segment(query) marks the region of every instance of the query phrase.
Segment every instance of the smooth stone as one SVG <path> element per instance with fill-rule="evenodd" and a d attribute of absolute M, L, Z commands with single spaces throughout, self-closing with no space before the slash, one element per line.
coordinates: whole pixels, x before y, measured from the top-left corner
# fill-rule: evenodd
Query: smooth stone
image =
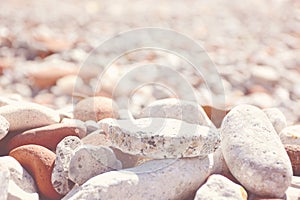
<path fill-rule="evenodd" d="M 287 125 L 286 117 L 284 115 L 278 108 L 267 108 L 262 110 L 264 111 L 264 112 L 267 116 L 271 122 L 273 126 L 278 134 L 280 133 L 282 129 L 284 129 Z"/>
<path fill-rule="evenodd" d="M 92 97 L 86 98 L 80 101 L 75 105 L 74 112 L 74 118 L 79 120 L 86 121 L 91 120 L 98 121 L 105 118 L 118 118 L 117 107 L 113 100 L 109 98 L 100 96 L 94 96 L 96 97 Z"/>
<path fill-rule="evenodd" d="M 58 193 L 64 195 L 68 193 L 72 188 L 74 184 L 69 179 L 68 175 L 69 171 L 69 167 L 71 159 L 74 154 L 76 148 L 78 148 L 84 144 L 82 142 L 78 137 L 74 136 L 68 136 L 61 140 L 60 142 L 57 146 L 56 151 L 56 157 L 54 167 L 52 172 L 51 181 L 54 188 Z"/>
<path fill-rule="evenodd" d="M 8 132 L 10 124 L 9 123 L 4 117 L 0 115 L 0 140 L 6 136 Z"/>
<path fill-rule="evenodd" d="M 224 200 L 222 199 L 231 200 L 247 200 L 247 193 L 243 187 L 231 181 L 225 177 L 221 175 L 213 174 L 208 179 L 206 183 L 199 188 L 194 199 L 195 200 Z"/>
<path fill-rule="evenodd" d="M 0 195 L 0 199 L 6 200 L 8 196 L 9 183 L 10 173 L 8 169 L 4 164 L 0 163 L 0 186 L 1 190 Z"/>
<path fill-rule="evenodd" d="M 69 179 L 78 184 L 81 185 L 89 179 L 97 175 L 114 170 L 118 170 L 122 168 L 122 164 L 116 157 L 113 151 L 109 147 L 99 146 L 85 145 L 76 149 L 73 156 L 71 158 L 69 166 L 69 170 L 68 175 Z"/>
<path fill-rule="evenodd" d="M 57 123 L 60 121 L 60 117 L 58 113 L 54 110 L 47 107 L 32 103 L 23 103 L 23 102 L 17 105 L 8 105 L 1 107 L 0 108 L 0 115 L 2 115 L 9 123 L 10 124 L 9 131 L 27 130 L 30 129 Z"/>
<path fill-rule="evenodd" d="M 188 123 L 202 125 L 206 126 L 210 126 L 214 125 L 212 123 L 201 106 L 195 102 L 183 100 L 173 98 L 170 98 L 166 99 L 158 100 L 145 107 L 141 112 L 139 116 L 139 118 L 170 118 L 184 121 Z"/>
<path fill-rule="evenodd" d="M 63 139 L 68 136 L 72 136 L 83 137 L 86 135 L 86 128 L 84 124 L 76 123 L 57 123 L 59 124 L 54 124 L 33 129 L 28 130 L 22 133 L 15 136 L 9 141 L 8 145 L 8 149 L 11 150 L 15 148 L 23 145 L 32 144 L 40 145 L 55 151 L 57 144 Z"/>
<path fill-rule="evenodd" d="M 51 181 L 51 176 L 54 165 L 56 154 L 51 151 L 43 146 L 35 145 L 26 145 L 15 148 L 9 154 L 9 156 L 12 156 L 34 177 L 36 184 L 41 194 L 50 199 L 57 200 L 61 198 L 61 196 L 53 187 Z"/>
<path fill-rule="evenodd" d="M 89 200 L 104 199 L 116 200 L 123 199 L 129 200 L 144 199 L 155 199 L 168 200 L 166 199 L 181 200 L 187 198 L 192 194 L 203 184 L 210 173 L 210 167 L 212 164 L 208 157 L 201 159 L 198 157 L 193 158 L 177 159 L 166 159 L 149 161 L 137 167 L 124 170 L 107 172 L 90 179 L 81 186 L 70 191 L 62 200 L 68 200 L 91 199 Z"/>
<path fill-rule="evenodd" d="M 140 161 L 144 159 L 144 157 L 135 155 L 130 155 L 132 154 L 125 153 L 120 150 L 116 148 L 112 147 L 112 144 L 108 137 L 109 136 L 105 134 L 103 130 L 99 129 L 99 130 L 93 132 L 86 136 L 87 137 L 82 138 L 82 142 L 85 144 L 87 144 L 97 146 L 103 146 L 110 147 L 114 152 L 118 160 L 120 160 L 122 164 L 122 168 L 125 169 L 125 168 L 129 168 L 137 166 L 140 162 Z"/>
<path fill-rule="evenodd" d="M 292 126 L 289 126 L 285 128 L 281 131 L 279 135 L 282 143 L 284 144 L 291 145 L 300 145 L 300 125 L 296 125 Z"/>
<path fill-rule="evenodd" d="M 226 116 L 223 121 L 221 128 L 221 136 L 222 134 L 221 145 L 222 151 L 226 162 L 229 169 L 233 175 L 245 188 L 251 192 L 261 196 L 282 197 L 291 182 L 292 176 L 292 168 L 291 163 L 282 143 L 272 124 L 264 112 L 255 106 L 247 105 L 239 105 L 232 109 Z"/>
<path fill-rule="evenodd" d="M 35 183 L 34 179 L 31 176 L 20 164 L 17 160 L 12 157 L 8 156 L 3 156 L 5 157 L 0 157 L 0 165 L 6 166 L 10 172 L 8 188 L 8 195 L 7 199 L 27 199 L 38 200 L 39 198 L 38 192 Z"/>
<path fill-rule="evenodd" d="M 109 137 L 114 147 L 119 149 L 126 153 L 145 156 L 147 157 L 159 159 L 164 158 L 173 158 L 188 157 L 205 156 L 215 151 L 215 150 L 219 145 L 220 141 L 220 137 L 217 129 L 211 126 L 212 127 L 203 126 L 195 124 L 190 124 L 179 120 L 167 118 L 146 118 L 138 119 L 133 121 L 129 120 L 117 120 L 109 118 L 98 122 L 103 130 Z"/>

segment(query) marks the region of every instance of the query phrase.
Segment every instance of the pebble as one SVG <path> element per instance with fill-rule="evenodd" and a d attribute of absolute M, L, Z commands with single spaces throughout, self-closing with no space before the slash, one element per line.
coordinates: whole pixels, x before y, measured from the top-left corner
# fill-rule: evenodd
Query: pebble
<path fill-rule="evenodd" d="M 122 168 L 122 164 L 116 157 L 113 151 L 109 147 L 99 146 L 85 145 L 76 149 L 73 156 L 71 158 L 69 166 L 69 178 L 75 183 L 81 185 L 89 179 L 99 174 L 114 170 L 118 170 Z"/>
<path fill-rule="evenodd" d="M 196 103 L 189 101 L 182 100 L 173 98 L 169 98 L 167 99 L 157 100 L 146 107 L 142 110 L 139 116 L 139 118 L 146 118 L 150 117 L 155 118 L 170 118 L 184 121 L 193 124 L 195 124 L 207 126 L 211 126 L 213 124 L 212 123 L 201 106 Z"/>
<path fill-rule="evenodd" d="M 207 182 L 198 189 L 195 197 L 194 200 L 220 200 L 224 199 L 229 200 L 247 200 L 247 193 L 243 187 L 231 181 L 225 177 L 221 175 L 213 174 L 208 178 Z"/>
<path fill-rule="evenodd" d="M 77 74 L 78 68 L 77 68 L 72 64 L 58 60 L 57 60 L 49 62 L 41 63 L 35 66 L 32 66 L 28 72 L 27 75 L 32 82 L 34 86 L 38 87 L 39 88 L 48 88 L 56 84 L 56 82 L 58 79 L 67 75 Z"/>
<path fill-rule="evenodd" d="M 28 144 L 35 144 L 43 146 L 51 150 L 55 150 L 58 143 L 64 138 L 68 136 L 73 136 L 82 137 L 86 135 L 86 127 L 83 125 L 79 123 L 60 123 L 58 124 L 54 124 L 33 129 L 24 132 L 13 137 L 8 143 L 8 149 L 11 150 L 17 147 Z"/>
<path fill-rule="evenodd" d="M 43 126 L 52 124 L 57 123 L 60 121 L 60 117 L 58 113 L 54 110 L 47 107 L 32 103 L 24 103 L 22 102 L 17 105 L 16 104 L 12 105 L 8 105 L 1 107 L 0 108 L 0 115 L 2 115 L 9 123 L 10 124 L 9 131 L 15 131 L 26 130 Z"/>
<path fill-rule="evenodd" d="M 3 117 L 0 115 L 0 140 L 6 136 L 8 132 L 9 128 L 9 126 L 10 126 L 8 121 Z"/>
<path fill-rule="evenodd" d="M 300 176 L 300 145 L 288 144 L 286 146 L 285 144 L 285 149 L 290 159 L 292 165 L 293 171 L 293 175 L 298 176 Z"/>
<path fill-rule="evenodd" d="M 53 187 L 51 181 L 51 176 L 54 165 L 56 154 L 46 148 L 38 145 L 26 145 L 15 148 L 8 154 L 13 157 L 34 177 L 37 186 L 41 194 L 50 199 L 56 200 L 61 198 L 61 195 L 56 192 Z"/>
<path fill-rule="evenodd" d="M 70 161 L 72 157 L 74 154 L 75 149 L 78 148 L 83 145 L 82 141 L 77 137 L 73 136 L 67 136 L 58 143 L 56 150 L 56 157 L 54 166 L 51 177 L 51 181 L 54 188 L 59 194 L 64 195 L 71 190 L 74 185 L 74 183 L 70 181 L 68 176 L 69 170 Z"/>
<path fill-rule="evenodd" d="M 95 146 L 103 146 L 110 147 L 114 152 L 118 160 L 120 160 L 122 164 L 123 169 L 126 168 L 135 167 L 139 162 L 139 161 L 144 159 L 144 157 L 135 155 L 130 155 L 132 154 L 125 153 L 118 149 L 113 147 L 111 142 L 103 130 L 99 129 L 100 130 L 95 131 L 83 138 L 82 137 L 82 142 L 85 144 L 87 144 Z"/>
<path fill-rule="evenodd" d="M 289 126 L 283 129 L 279 134 L 281 141 L 283 144 L 296 145 L 300 145 L 300 125 L 295 125 L 293 126 Z"/>
<path fill-rule="evenodd" d="M 216 128 L 187 123 L 176 119 L 164 118 L 146 118 L 138 119 L 133 121 L 129 120 L 117 120 L 109 118 L 99 121 L 100 126 L 109 137 L 114 147 L 118 148 L 124 152 L 129 154 L 146 156 L 147 157 L 159 159 L 164 158 L 173 158 L 186 157 L 205 156 L 215 151 L 220 142 L 220 137 Z"/>
<path fill-rule="evenodd" d="M 9 183 L 10 173 L 7 167 L 1 163 L 0 164 L 0 186 L 1 190 L 0 195 L 0 199 L 6 200 L 8 196 L 8 191 Z"/>
<path fill-rule="evenodd" d="M 267 108 L 262 110 L 264 111 L 264 112 L 267 116 L 271 122 L 273 126 L 278 134 L 280 133 L 282 129 L 284 129 L 287 125 L 286 117 L 284 115 L 278 108 Z"/>
<path fill-rule="evenodd" d="M 100 121 L 101 119 L 108 118 L 118 118 L 118 114 L 116 110 L 116 105 L 113 101 L 112 99 L 105 97 L 98 96 L 94 97 L 91 97 L 84 99 L 77 103 L 74 109 L 74 118 L 77 119 L 84 121 L 92 120 L 96 121 Z"/>
<path fill-rule="evenodd" d="M 222 123 L 221 132 L 222 137 L 221 142 L 221 146 L 224 157 L 229 169 L 235 178 L 248 190 L 260 196 L 282 197 L 291 182 L 292 174 L 292 169 L 290 161 L 284 147 L 270 121 L 262 110 L 254 106 L 246 105 L 239 105 L 234 108 L 227 114 Z"/>
<path fill-rule="evenodd" d="M 5 157 L 0 157 L 0 166 L 4 166 L 8 168 L 9 173 L 8 196 L 7 200 L 8 199 L 19 199 L 38 200 L 39 198 L 34 180 L 31 176 L 20 164 L 17 160 L 12 157 L 8 156 L 3 156 Z"/>
<path fill-rule="evenodd" d="M 62 199 L 64 200 L 91 199 L 89 200 L 104 199 L 116 200 L 123 199 L 129 200 L 144 199 L 159 199 L 163 200 L 172 199 L 176 200 L 185 199 L 197 190 L 204 182 L 210 173 L 210 167 L 212 164 L 208 157 L 201 159 L 198 157 L 193 158 L 154 160 L 145 163 L 137 167 L 124 170 L 107 172 L 96 176 L 90 179 L 81 186 L 73 189 Z"/>

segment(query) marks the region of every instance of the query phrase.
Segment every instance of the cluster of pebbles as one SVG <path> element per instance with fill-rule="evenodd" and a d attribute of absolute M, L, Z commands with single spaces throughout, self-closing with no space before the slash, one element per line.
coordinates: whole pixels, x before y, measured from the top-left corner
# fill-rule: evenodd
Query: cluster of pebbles
<path fill-rule="evenodd" d="M 299 55 L 300 39 L 300 3 L 294 0 L 265 2 L 260 0 L 246 1 L 235 0 L 228 2 L 222 0 L 200 1 L 161 1 L 159 5 L 143 0 L 123 1 L 119 3 L 91 0 L 47 1 L 1 1 L 0 15 L 0 199 L 42 199 L 164 199 L 193 200 L 200 199 L 277 199 L 298 200 L 300 196 L 300 59 Z M 202 74 L 178 56 L 164 51 L 142 49 L 125 54 L 108 65 L 103 61 L 114 57 L 118 49 L 107 49 L 104 53 L 96 47 L 101 47 L 102 42 L 121 32 L 145 26 L 169 28 L 192 38 L 205 49 L 203 56 L 208 56 L 215 65 L 202 67 Z M 215 105 L 212 96 L 215 85 L 224 87 L 223 105 Z M 212 67 L 221 79 L 208 88 L 205 79 L 210 77 Z M 192 54 L 190 47 L 186 45 L 183 51 Z M 186 86 L 186 82 L 193 88 L 192 93 Z M 162 38 L 161 44 L 166 41 L 167 35 Z"/>
<path fill-rule="evenodd" d="M 261 109 L 253 105 L 241 104 L 227 111 L 219 111 L 224 117 L 219 128 L 215 123 L 221 120 L 212 118 L 215 112 L 208 112 L 207 106 L 201 106 L 194 102 L 172 98 L 158 100 L 144 108 L 136 119 L 129 115 L 125 116 L 117 109 L 112 99 L 100 95 L 81 100 L 74 107 L 72 119 L 56 110 L 34 103 L 2 98 L 0 110 L 1 155 L 0 159 L 1 199 L 112 199 L 195 199 L 269 199 L 273 198 L 295 200 L 300 196 L 300 176 L 300 162 L 300 125 L 287 126 L 286 119 L 278 108 Z M 212 107 L 210 111 L 218 111 Z"/>

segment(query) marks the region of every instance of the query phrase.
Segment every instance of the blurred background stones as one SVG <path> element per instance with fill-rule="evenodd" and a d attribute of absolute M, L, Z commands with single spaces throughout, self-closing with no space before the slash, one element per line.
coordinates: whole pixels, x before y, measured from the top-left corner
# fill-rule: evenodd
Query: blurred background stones
<path fill-rule="evenodd" d="M 193 88 L 198 102 L 202 104 L 212 104 L 211 94 L 205 83 L 205 73 L 202 78 L 191 65 L 176 55 L 161 51 L 141 50 L 124 55 L 112 63 L 105 74 L 105 63 L 100 62 L 108 55 L 98 54 L 96 50 L 90 59 L 86 61 L 89 54 L 104 41 L 121 32 L 142 27 L 157 27 L 168 28 L 188 36 L 203 46 L 216 67 L 222 79 L 226 98 L 225 106 L 229 109 L 236 104 L 245 103 L 256 105 L 262 108 L 276 107 L 283 112 L 289 125 L 300 122 L 300 2 L 291 0 L 255 1 L 232 1 L 228 2 L 220 0 L 204 1 L 161 1 L 159 6 L 147 0 L 137 1 L 129 1 L 123 0 L 119 3 L 92 0 L 42 1 L 26 0 L 1 1 L 0 14 L 0 90 L 2 97 L 32 101 L 58 109 L 62 109 L 83 98 L 95 95 L 112 96 L 120 108 L 127 107 L 134 115 L 146 106 L 157 99 L 172 97 L 187 97 L 187 92 L 175 75 L 171 76 L 169 70 L 161 70 L 158 66 L 166 66 L 182 76 Z M 130 71 L 138 66 L 148 66 L 149 70 L 143 70 L 130 76 Z M 161 84 L 138 85 L 143 81 L 153 81 Z M 128 88 L 137 87 L 134 92 L 129 93 Z M 122 77 L 126 77 L 122 84 L 118 84 Z M 100 83 L 97 77 L 103 73 Z M 117 84 L 118 89 L 112 93 Z M 80 69 L 80 76 L 76 75 Z M 187 45 L 186 52 L 190 51 Z"/>

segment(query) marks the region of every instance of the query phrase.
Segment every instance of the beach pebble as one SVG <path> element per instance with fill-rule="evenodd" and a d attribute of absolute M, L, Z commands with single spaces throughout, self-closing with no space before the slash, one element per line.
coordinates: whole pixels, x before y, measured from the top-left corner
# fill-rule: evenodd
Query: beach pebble
<path fill-rule="evenodd" d="M 69 179 L 76 183 L 80 185 L 87 181 L 89 179 L 93 177 L 102 173 L 114 170 L 118 170 L 122 168 L 121 161 L 117 160 L 115 155 L 113 151 L 108 147 L 100 146 L 85 145 L 76 149 L 73 156 L 71 158 L 69 166 Z"/>
<path fill-rule="evenodd" d="M 213 174 L 220 174 L 224 176 L 232 181 L 237 182 L 235 178 L 234 178 L 229 170 L 224 158 L 221 147 L 219 147 L 215 152 L 209 155 L 210 156 L 211 156 L 213 160 L 212 173 Z"/>
<path fill-rule="evenodd" d="M 133 155 L 123 152 L 120 150 L 111 146 L 112 144 L 108 137 L 103 130 L 99 129 L 100 130 L 95 131 L 83 138 L 82 137 L 82 142 L 85 144 L 87 144 L 95 146 L 103 146 L 110 147 L 114 152 L 118 160 L 120 160 L 122 164 L 123 169 L 126 168 L 134 167 L 138 164 L 141 159 L 144 159 L 144 157 L 135 155 Z"/>
<path fill-rule="evenodd" d="M 52 86 L 56 84 L 57 80 L 63 77 L 68 75 L 77 74 L 78 68 L 69 63 L 65 62 L 58 60 L 60 61 L 55 60 L 55 62 L 52 62 L 38 63 L 38 65 L 32 67 L 27 74 L 27 75 L 32 82 L 34 86 L 38 87 L 39 88 L 47 88 Z"/>
<path fill-rule="evenodd" d="M 208 157 L 201 159 L 198 157 L 193 158 L 154 160 L 145 163 L 137 167 L 124 170 L 107 172 L 94 177 L 90 179 L 81 186 L 70 191 L 63 199 L 66 200 L 89 199 L 93 200 L 100 199 L 106 199 L 115 200 L 124 199 L 128 200 L 145 199 L 159 199 L 164 200 L 171 199 L 178 200 L 185 199 L 196 191 L 204 182 L 210 173 L 210 167 L 212 164 Z"/>
<path fill-rule="evenodd" d="M 50 199 L 56 200 L 61 198 L 61 195 L 56 192 L 52 185 L 51 180 L 51 176 L 54 165 L 56 154 L 42 146 L 36 145 L 26 145 L 15 148 L 8 154 L 13 157 L 34 177 L 37 186 L 41 194 Z"/>
<path fill-rule="evenodd" d="M 215 150 L 219 145 L 220 141 L 220 137 L 217 129 L 213 127 L 202 126 L 195 124 L 190 124 L 176 119 L 164 118 L 146 118 L 138 119 L 133 121 L 129 120 L 117 120 L 109 118 L 100 121 L 99 123 L 104 132 L 108 135 L 114 147 L 118 148 L 124 152 L 129 154 L 146 156 L 147 157 L 159 159 L 164 158 L 173 158 L 186 157 L 205 156 L 215 151 Z"/>
<path fill-rule="evenodd" d="M 108 118 L 118 118 L 118 113 L 116 107 L 116 105 L 112 99 L 105 97 L 98 96 L 94 97 L 91 97 L 84 99 L 77 103 L 74 109 L 74 117 L 75 119 L 79 119 L 83 121 L 93 120 L 96 121 L 100 121 L 101 119 Z"/>
<path fill-rule="evenodd" d="M 281 131 L 279 135 L 282 143 L 284 144 L 295 145 L 300 145 L 300 125 L 296 125 L 292 126 L 289 126 L 285 128 Z"/>
<path fill-rule="evenodd" d="M 189 123 L 201 125 L 210 126 L 212 125 L 212 123 L 201 106 L 194 102 L 183 100 L 173 98 L 169 98 L 167 99 L 157 100 L 146 107 L 142 110 L 139 116 L 139 118 L 145 118 L 149 117 L 154 118 L 170 118 L 184 121 Z"/>
<path fill-rule="evenodd" d="M 0 115 L 2 115 L 9 123 L 10 124 L 9 131 L 13 131 L 26 130 L 43 126 L 52 124 L 57 123 L 60 121 L 60 117 L 58 113 L 54 110 L 47 107 L 32 103 L 23 103 L 23 102 L 17 105 L 8 105 L 1 107 L 0 108 Z"/>
<path fill-rule="evenodd" d="M 8 196 L 8 191 L 9 183 L 10 173 L 7 167 L 1 163 L 0 164 L 0 186 L 1 190 L 0 195 L 0 199 L 6 200 Z"/>
<path fill-rule="evenodd" d="M 19 199 L 38 200 L 39 198 L 34 180 L 31 176 L 20 164 L 17 160 L 12 157 L 8 156 L 3 156 L 5 157 L 0 157 L 0 166 L 5 166 L 8 168 L 9 172 L 9 176 L 8 193 L 8 198 L 6 199 Z"/>
<path fill-rule="evenodd" d="M 0 140 L 6 136 L 8 132 L 9 128 L 9 126 L 10 126 L 8 121 L 3 117 L 0 115 Z"/>
<path fill-rule="evenodd" d="M 264 111 L 264 112 L 267 116 L 273 125 L 273 126 L 278 134 L 280 133 L 282 129 L 283 129 L 287 126 L 287 122 L 285 117 L 283 113 L 277 108 L 267 108 L 262 110 Z"/>
<path fill-rule="evenodd" d="M 64 138 L 68 136 L 73 136 L 82 137 L 86 135 L 86 128 L 85 126 L 78 123 L 60 123 L 58 124 L 54 124 L 42 127 L 29 130 L 15 136 L 9 141 L 8 145 L 8 149 L 11 150 L 17 147 L 28 144 L 35 144 L 43 146 L 51 150 L 55 150 L 58 143 Z"/>
<path fill-rule="evenodd" d="M 291 144 L 293 145 L 285 145 L 285 149 L 290 159 L 292 165 L 293 171 L 293 175 L 298 176 L 300 175 L 300 145 L 295 145 Z"/>
<path fill-rule="evenodd" d="M 74 184 L 70 181 L 68 176 L 69 170 L 70 161 L 71 159 L 74 154 L 75 149 L 78 148 L 83 145 L 81 140 L 77 137 L 73 136 L 68 136 L 61 140 L 60 142 L 57 146 L 56 151 L 56 157 L 54 167 L 52 172 L 51 181 L 54 188 L 58 193 L 64 195 L 71 190 Z"/>
<path fill-rule="evenodd" d="M 226 116 L 223 121 L 221 129 L 221 136 L 222 134 L 221 145 L 222 151 L 226 162 L 229 169 L 235 178 L 248 190 L 256 194 L 261 196 L 278 197 L 282 197 L 291 182 L 292 174 L 292 168 L 291 163 L 282 143 L 270 121 L 263 111 L 254 106 L 246 105 L 239 105 L 232 109 Z"/>
<path fill-rule="evenodd" d="M 224 199 L 229 200 L 247 200 L 247 193 L 243 187 L 231 181 L 225 177 L 221 175 L 214 174 L 209 177 L 206 183 L 199 188 L 194 199 L 195 200 L 220 200 Z"/>

